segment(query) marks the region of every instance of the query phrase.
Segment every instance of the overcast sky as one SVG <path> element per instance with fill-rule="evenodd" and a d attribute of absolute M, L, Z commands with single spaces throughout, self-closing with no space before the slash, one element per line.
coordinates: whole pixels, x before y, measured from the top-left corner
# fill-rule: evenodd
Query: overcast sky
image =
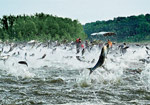
<path fill-rule="evenodd" d="M 80 23 L 84 24 L 90 22 L 94 22 L 98 20 L 107 20 L 112 19 L 119 16 L 125 16 L 138 15 L 143 14 L 150 13 L 150 0 L 1 0 L 0 5 L 0 18 L 4 15 L 11 15 L 9 14 L 15 15 L 22 14 L 28 14 L 28 15 L 37 13 L 41 13 L 41 12 L 50 14 L 62 17 L 66 17 L 79 20 Z"/>

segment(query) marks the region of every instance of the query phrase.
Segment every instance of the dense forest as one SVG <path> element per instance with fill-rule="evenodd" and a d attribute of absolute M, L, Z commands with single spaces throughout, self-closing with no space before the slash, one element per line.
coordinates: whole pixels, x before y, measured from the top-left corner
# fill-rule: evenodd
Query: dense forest
<path fill-rule="evenodd" d="M 145 42 L 150 41 L 150 14 L 135 16 L 123 17 L 119 17 L 112 19 L 114 20 L 103 21 L 99 21 L 88 23 L 82 26 L 80 22 L 77 20 L 73 20 L 69 18 L 64 18 L 42 13 L 37 13 L 34 15 L 29 16 L 27 15 L 19 15 L 15 16 L 13 15 L 7 16 L 3 16 L 0 20 L 0 40 L 5 41 L 7 40 L 12 41 L 22 41 L 37 40 L 41 41 L 54 40 L 62 41 L 67 40 L 69 41 L 74 40 L 79 37 L 83 40 L 87 38 L 87 34 L 88 35 L 88 39 L 94 39 L 103 40 L 107 38 L 103 36 L 91 36 L 92 33 L 101 32 L 113 32 L 117 34 L 113 37 L 109 37 L 109 39 L 119 42 Z"/>
<path fill-rule="evenodd" d="M 101 40 L 106 38 L 102 37 L 104 36 L 91 36 L 92 33 L 101 32 L 115 32 L 116 34 L 115 36 L 111 37 L 109 37 L 110 39 L 115 40 L 118 42 L 145 42 L 150 41 L 150 14 L 146 14 L 146 15 L 133 16 L 125 17 L 119 17 L 112 19 L 114 20 L 103 21 L 99 21 L 88 23 L 87 23 L 83 26 L 84 28 L 85 33 L 87 34 L 89 39 L 97 38 Z"/>
<path fill-rule="evenodd" d="M 42 13 L 37 13 L 34 15 L 29 16 L 27 15 L 19 15 L 15 16 L 13 15 L 7 16 L 3 16 L 0 20 L 0 39 L 3 41 L 9 40 L 10 41 L 25 41 L 34 40 L 44 41 L 51 40 L 56 40 L 60 41 L 67 40 L 69 41 L 74 40 L 79 37 L 83 39 L 84 39 L 87 37 L 85 33 L 84 32 L 83 27 L 79 22 L 78 20 L 73 20 L 69 18 L 63 18 Z"/>

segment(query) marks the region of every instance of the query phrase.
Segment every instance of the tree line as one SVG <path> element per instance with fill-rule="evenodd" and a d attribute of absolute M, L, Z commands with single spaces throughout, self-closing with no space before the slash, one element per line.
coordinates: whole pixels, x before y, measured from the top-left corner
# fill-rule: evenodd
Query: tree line
<path fill-rule="evenodd" d="M 52 40 L 56 40 L 60 41 L 67 40 L 69 41 L 74 40 L 79 37 L 82 39 L 84 39 L 87 37 L 85 33 L 84 32 L 83 27 L 79 21 L 77 20 L 73 20 L 69 18 L 65 18 L 54 16 L 47 14 L 41 13 L 37 13 L 34 15 L 29 16 L 27 15 L 21 15 L 13 16 L 15 15 L 4 16 L 1 18 L 0 19 L 0 39 L 3 41 L 9 40 L 10 41 L 23 41 L 36 40 L 43 41 Z"/>
<path fill-rule="evenodd" d="M 91 36 L 92 33 L 99 32 L 114 32 L 117 34 L 114 36 L 109 38 L 118 42 L 143 42 L 150 41 L 150 14 L 146 14 L 144 15 L 142 14 L 137 16 L 122 17 L 118 17 L 113 19 L 114 20 L 103 21 L 99 21 L 88 23 L 87 23 L 83 26 L 84 28 L 85 33 L 87 34 L 89 39 L 96 38 L 100 39 L 100 40 L 105 38 L 102 36 L 97 37 L 95 36 Z"/>

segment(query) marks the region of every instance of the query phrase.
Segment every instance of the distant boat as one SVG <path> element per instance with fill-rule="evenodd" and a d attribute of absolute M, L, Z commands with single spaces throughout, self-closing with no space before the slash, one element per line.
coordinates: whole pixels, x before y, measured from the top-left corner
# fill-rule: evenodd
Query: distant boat
<path fill-rule="evenodd" d="M 32 40 L 27 43 L 30 44 L 37 42 L 36 40 Z"/>
<path fill-rule="evenodd" d="M 96 33 L 92 33 L 91 35 L 94 36 L 99 35 L 108 36 L 117 35 L 113 32 L 100 32 Z"/>

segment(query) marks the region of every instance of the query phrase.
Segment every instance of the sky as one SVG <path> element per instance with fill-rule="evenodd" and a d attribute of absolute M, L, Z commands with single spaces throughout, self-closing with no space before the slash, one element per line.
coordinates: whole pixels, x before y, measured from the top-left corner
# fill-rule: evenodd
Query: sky
<path fill-rule="evenodd" d="M 64 17 L 70 18 L 74 20 L 75 19 L 77 20 L 82 24 L 99 21 L 106 20 L 111 20 L 118 17 L 125 17 L 133 15 L 137 16 L 137 15 L 150 13 L 150 0 L 1 0 L 0 7 L 0 17 L 1 19 L 3 15 L 22 15 L 24 14 L 29 15 L 33 15 L 36 13 L 40 13 L 42 12 L 48 14 L 52 14 L 53 16 Z"/>

